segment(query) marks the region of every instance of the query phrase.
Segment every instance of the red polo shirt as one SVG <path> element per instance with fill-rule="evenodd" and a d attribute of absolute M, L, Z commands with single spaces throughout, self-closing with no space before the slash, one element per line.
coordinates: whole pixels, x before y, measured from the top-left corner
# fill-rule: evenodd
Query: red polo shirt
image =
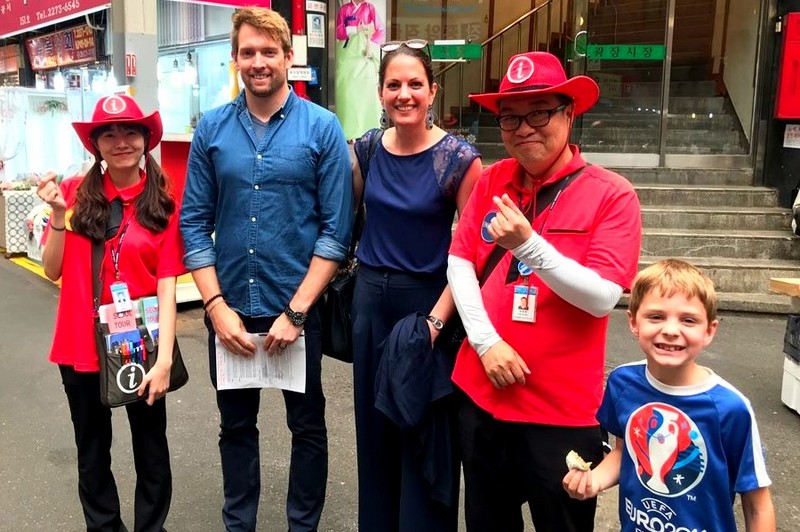
<path fill-rule="evenodd" d="M 119 261 L 120 279 L 127 283 L 131 298 L 156 295 L 158 279 L 178 276 L 186 272 L 182 262 L 183 246 L 178 225 L 178 207 L 170 218 L 167 229 L 160 233 L 154 233 L 140 225 L 134 215 L 134 201 L 144 188 L 146 176 L 137 184 L 121 190 L 116 189 L 106 173 L 103 184 L 105 196 L 110 201 L 119 196 L 123 202 L 123 228 L 128 223 L 121 247 L 119 243 L 120 234 L 105 243 L 105 252 L 102 268 L 103 276 L 101 304 L 112 303 L 110 285 L 116 280 L 110 250 L 119 248 Z M 53 363 L 73 366 L 76 371 L 85 372 L 99 371 L 97 350 L 94 342 L 92 291 L 91 239 L 73 232 L 69 221 L 76 196 L 77 189 L 83 178 L 77 177 L 64 180 L 60 187 L 67 204 L 67 226 L 62 267 L 62 284 L 52 345 L 49 358 Z"/>
<path fill-rule="evenodd" d="M 595 414 L 602 398 L 607 317 L 597 318 L 570 304 L 557 295 L 535 274 L 530 275 L 531 285 L 537 287 L 535 324 L 512 321 L 514 288 L 521 280 L 505 284 L 513 254 L 507 252 L 482 288 L 483 301 L 490 319 L 500 336 L 518 352 L 532 372 L 524 385 L 513 384 L 504 390 L 494 389 L 477 354 L 467 342 L 458 353 L 453 376 L 454 382 L 469 395 L 478 406 L 502 420 L 565 426 L 596 426 Z M 626 178 L 595 165 L 586 168 L 533 222 L 533 228 L 562 254 L 595 271 L 603 278 L 628 289 L 636 273 L 641 241 L 641 217 L 638 197 Z M 491 198 L 506 193 L 526 207 L 532 200 L 534 192 L 522 188 L 523 168 L 513 159 L 505 159 L 487 168 L 475 188 L 456 229 L 449 253 L 474 263 L 480 273 L 494 246 L 481 237 L 484 218 L 496 208 Z M 569 163 L 546 182 L 551 184 L 586 165 L 576 146 L 570 146 L 574 156 Z"/>

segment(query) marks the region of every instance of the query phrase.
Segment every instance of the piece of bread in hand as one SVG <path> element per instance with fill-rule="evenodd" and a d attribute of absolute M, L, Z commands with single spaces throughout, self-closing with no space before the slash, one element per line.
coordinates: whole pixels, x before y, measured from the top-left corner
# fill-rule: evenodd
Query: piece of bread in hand
<path fill-rule="evenodd" d="M 582 471 L 589 471 L 591 466 L 592 462 L 586 462 L 576 451 L 572 450 L 566 455 L 566 464 L 569 469 L 578 469 Z"/>

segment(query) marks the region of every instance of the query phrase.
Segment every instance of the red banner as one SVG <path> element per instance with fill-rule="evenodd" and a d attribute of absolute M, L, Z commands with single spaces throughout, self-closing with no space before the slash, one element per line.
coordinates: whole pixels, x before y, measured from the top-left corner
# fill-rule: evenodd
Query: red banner
<path fill-rule="evenodd" d="M 100 10 L 110 6 L 110 0 L 0 0 L 0 38 L 8 37 L 20 33 L 74 18 L 83 14 Z"/>
<path fill-rule="evenodd" d="M 94 31 L 88 25 L 82 25 L 76 27 L 26 40 L 26 45 L 33 70 L 42 70 L 79 64 L 97 60 Z"/>
<path fill-rule="evenodd" d="M 255 6 L 260 7 L 271 8 L 271 0 L 171 0 L 174 1 L 182 1 L 199 4 L 205 4 L 221 6 L 234 7 L 234 8 Z"/>

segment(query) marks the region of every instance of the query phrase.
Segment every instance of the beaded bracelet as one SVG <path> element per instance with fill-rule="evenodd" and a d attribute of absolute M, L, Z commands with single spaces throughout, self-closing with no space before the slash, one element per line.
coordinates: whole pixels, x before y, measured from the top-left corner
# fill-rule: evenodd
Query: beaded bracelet
<path fill-rule="evenodd" d="M 223 294 L 221 293 L 217 293 L 217 294 L 211 297 L 204 303 L 203 308 L 205 312 L 208 312 L 209 308 L 208 308 L 211 303 L 217 299 L 222 298 L 223 298 Z"/>

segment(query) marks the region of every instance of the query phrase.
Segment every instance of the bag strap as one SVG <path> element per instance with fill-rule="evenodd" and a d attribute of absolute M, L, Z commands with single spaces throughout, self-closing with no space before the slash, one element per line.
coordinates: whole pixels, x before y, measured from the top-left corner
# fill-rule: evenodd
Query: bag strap
<path fill-rule="evenodd" d="M 540 188 L 536 195 L 536 199 L 526 211 L 526 218 L 532 222 L 543 211 L 545 207 L 554 204 L 558 197 L 569 184 L 582 173 L 589 164 L 587 164 L 571 174 L 551 185 Z M 479 285 L 482 287 L 505 254 L 510 251 L 496 244 L 489 255 L 479 279 Z M 519 259 L 513 257 L 506 278 L 506 284 L 517 279 Z"/>
<path fill-rule="evenodd" d="M 359 166 L 361 170 L 361 175 L 363 184 L 355 220 L 353 234 L 348 255 L 348 259 L 353 257 L 363 229 L 365 214 L 365 196 L 367 176 L 369 172 L 369 168 L 371 160 L 383 135 L 384 131 L 379 129 L 371 136 L 366 158 L 364 162 L 364 168 L 359 161 Z"/>
<path fill-rule="evenodd" d="M 495 245 L 492 250 L 489 256 L 479 279 L 479 286 L 483 286 L 504 255 L 509 251 L 499 245 Z"/>
<path fill-rule="evenodd" d="M 104 243 L 98 240 L 92 239 L 92 252 L 91 256 L 92 268 L 92 281 L 93 307 L 95 312 L 97 312 L 99 308 L 100 294 L 101 290 L 100 269 L 104 253 Z"/>

